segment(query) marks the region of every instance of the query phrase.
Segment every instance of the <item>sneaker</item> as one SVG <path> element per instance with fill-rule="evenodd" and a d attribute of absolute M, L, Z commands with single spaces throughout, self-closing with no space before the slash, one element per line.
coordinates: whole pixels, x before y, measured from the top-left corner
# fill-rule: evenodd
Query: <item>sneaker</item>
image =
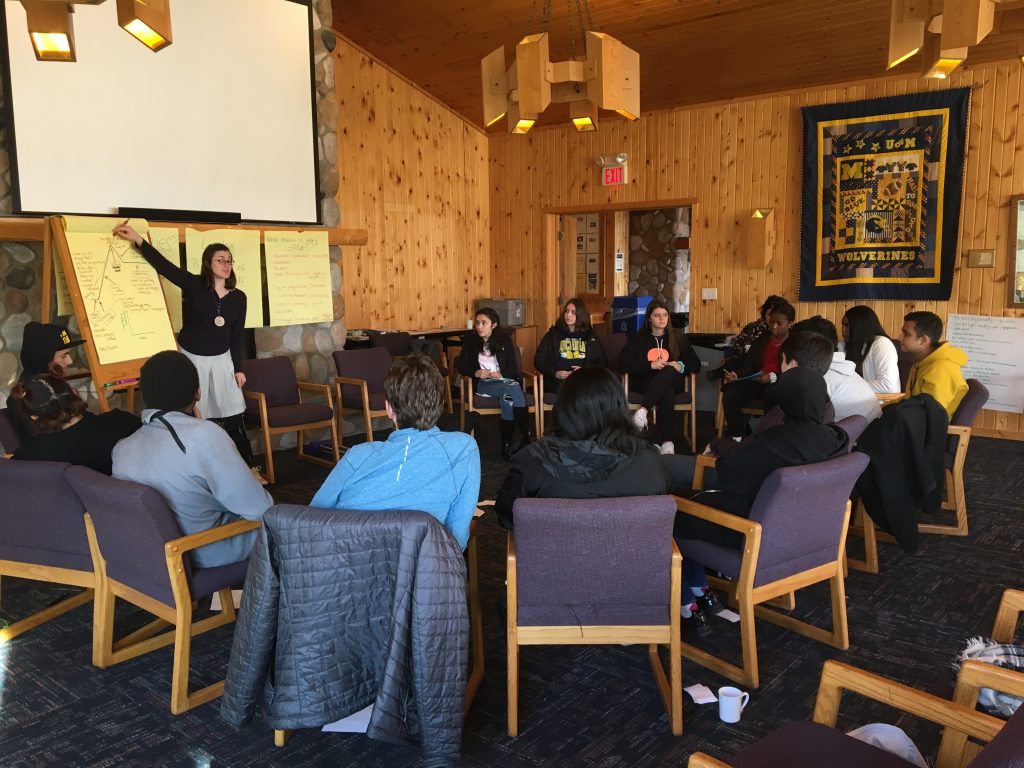
<path fill-rule="evenodd" d="M 662 455 L 675 455 L 675 450 L 674 443 L 671 441 L 665 441 L 659 446 L 659 450 Z"/>
<path fill-rule="evenodd" d="M 645 430 L 647 426 L 648 409 L 642 407 L 635 411 L 632 418 L 634 426 L 639 430 Z"/>
<path fill-rule="evenodd" d="M 722 604 L 711 590 L 706 590 L 702 595 L 696 598 L 699 609 L 707 615 L 716 615 L 725 609 Z"/>
<path fill-rule="evenodd" d="M 692 611 L 691 616 L 687 617 L 681 617 L 681 630 L 690 635 L 695 635 L 699 637 L 706 637 L 712 633 L 712 629 L 708 621 L 707 616 L 698 604 L 696 610 Z"/>

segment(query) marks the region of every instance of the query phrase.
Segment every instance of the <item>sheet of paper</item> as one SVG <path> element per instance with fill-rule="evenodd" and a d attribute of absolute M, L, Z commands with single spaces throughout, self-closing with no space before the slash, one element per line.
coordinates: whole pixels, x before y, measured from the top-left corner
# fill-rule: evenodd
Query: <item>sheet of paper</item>
<path fill-rule="evenodd" d="M 247 295 L 247 314 L 245 328 L 263 327 L 263 289 L 260 260 L 260 234 L 258 230 L 227 229 L 218 229 L 202 231 L 186 228 L 186 258 L 188 271 L 200 275 L 202 255 L 206 246 L 212 243 L 221 243 L 227 246 L 233 257 L 233 267 L 237 280 L 237 287 Z"/>
<path fill-rule="evenodd" d="M 180 259 L 178 231 L 176 227 L 151 227 L 149 231 L 150 242 L 159 252 L 174 264 L 180 266 Z M 180 288 L 161 276 L 161 285 L 165 296 L 173 331 L 176 333 L 180 331 L 182 326 L 182 294 Z"/>
<path fill-rule="evenodd" d="M 373 710 L 373 704 L 347 717 L 332 723 L 327 724 L 323 726 L 322 732 L 363 733 L 366 733 Z"/>
<path fill-rule="evenodd" d="M 211 611 L 218 612 L 222 610 L 222 607 L 219 592 L 215 592 L 212 597 L 211 602 Z M 242 595 L 242 589 L 232 590 L 232 599 L 235 609 L 239 609 Z"/>
<path fill-rule="evenodd" d="M 736 623 L 740 621 L 740 616 L 732 610 L 726 608 L 716 614 L 720 618 L 727 620 L 733 623 Z"/>
<path fill-rule="evenodd" d="M 684 690 L 693 700 L 697 704 L 702 704 L 713 703 L 717 701 L 716 695 L 706 686 L 702 684 L 697 684 L 683 688 Z"/>
<path fill-rule="evenodd" d="M 167 313 L 165 300 L 156 272 L 127 241 L 114 237 L 110 231 L 124 220 L 98 217 L 64 217 L 65 232 L 79 290 L 81 294 L 99 361 L 104 365 L 148 357 L 160 351 L 178 349 Z M 129 222 L 143 237 L 148 231 L 147 221 L 134 219 Z"/>
<path fill-rule="evenodd" d="M 271 326 L 279 326 L 312 323 L 329 322 L 333 320 L 333 304 L 331 292 L 330 261 L 327 233 L 323 231 L 269 232 L 264 233 L 268 301 Z"/>
<path fill-rule="evenodd" d="M 1015 413 L 1024 412 L 1024 346 L 1020 342 L 1024 332 L 1024 318 L 950 314 L 947 325 L 947 339 L 952 345 L 961 349 L 967 354 L 968 361 L 962 372 L 965 378 L 976 378 L 989 389 L 989 399 L 985 405 L 985 409 Z"/>

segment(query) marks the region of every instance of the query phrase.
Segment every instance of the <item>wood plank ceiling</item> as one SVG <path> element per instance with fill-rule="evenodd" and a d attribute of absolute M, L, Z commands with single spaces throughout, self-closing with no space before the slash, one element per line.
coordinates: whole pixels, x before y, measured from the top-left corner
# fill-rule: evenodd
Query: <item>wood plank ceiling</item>
<path fill-rule="evenodd" d="M 595 28 L 613 35 L 639 52 L 641 64 L 641 108 L 645 112 L 683 105 L 885 76 L 890 0 L 590 0 Z M 524 33 L 539 31 L 542 0 L 332 0 L 335 29 L 478 126 L 482 125 L 479 59 L 501 44 L 506 45 L 506 63 L 511 63 L 515 44 Z M 576 15 L 576 2 L 554 0 L 549 28 L 553 61 L 570 58 L 571 39 L 582 56 L 582 43 Z M 1014 58 L 1018 33 L 997 30 L 971 52 L 968 63 Z M 892 71 L 895 75 L 920 71 L 919 55 Z M 540 122 L 565 120 L 556 104 Z M 572 11 L 572 39 L 569 26 L 569 7 Z M 490 130 L 502 131 L 503 122 Z M 531 26 L 531 6 L 536 6 Z"/>

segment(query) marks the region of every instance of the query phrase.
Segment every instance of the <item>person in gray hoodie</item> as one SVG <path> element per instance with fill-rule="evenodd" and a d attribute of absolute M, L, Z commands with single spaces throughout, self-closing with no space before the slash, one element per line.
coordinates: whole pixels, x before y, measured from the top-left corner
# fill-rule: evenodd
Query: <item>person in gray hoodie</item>
<path fill-rule="evenodd" d="M 239 519 L 259 520 L 274 502 L 240 456 L 233 440 L 219 425 L 202 419 L 195 406 L 200 397 L 198 372 L 190 359 L 178 351 L 164 351 L 153 356 L 140 369 L 140 388 L 148 408 L 142 412 L 143 425 L 137 432 L 117 443 L 112 456 L 113 476 L 151 486 L 167 501 L 185 535 L 201 532 Z M 192 554 L 192 563 L 198 567 L 214 567 L 238 562 L 247 558 L 255 542 L 257 531 L 199 547 Z"/>

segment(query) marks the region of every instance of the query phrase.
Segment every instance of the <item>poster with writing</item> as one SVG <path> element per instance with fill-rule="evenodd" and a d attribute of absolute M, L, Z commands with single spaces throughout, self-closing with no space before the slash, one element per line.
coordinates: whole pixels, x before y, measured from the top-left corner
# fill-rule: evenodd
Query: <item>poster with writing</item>
<path fill-rule="evenodd" d="M 68 217 L 63 219 L 70 254 L 99 362 L 105 365 L 148 357 L 160 351 L 177 349 L 158 275 L 128 241 L 112 236 L 111 231 L 121 221 L 99 217 Z M 144 236 L 148 231 L 147 221 L 133 219 L 128 223 Z"/>
<path fill-rule="evenodd" d="M 271 326 L 278 326 L 333 321 L 328 237 L 326 232 L 268 232 L 264 236 L 268 296 Z"/>
<path fill-rule="evenodd" d="M 237 281 L 236 287 L 247 295 L 247 307 L 246 328 L 263 327 L 263 294 L 260 259 L 260 232 L 256 230 L 230 229 L 217 229 L 202 231 L 189 228 L 186 231 L 186 250 L 187 270 L 195 274 L 200 274 L 202 254 L 207 245 L 213 243 L 221 243 L 227 246 L 233 257 L 233 267 Z"/>
<path fill-rule="evenodd" d="M 947 323 L 947 338 L 950 343 L 964 351 L 969 358 L 963 372 L 965 377 L 978 379 L 988 388 L 990 396 L 985 408 L 991 410 L 1018 413 L 1024 412 L 1024 346 L 1020 343 L 1024 335 L 1024 318 L 951 314 Z"/>
<path fill-rule="evenodd" d="M 150 227 L 149 234 L 151 244 L 166 258 L 176 265 L 180 265 L 179 239 L 177 227 Z M 181 289 L 161 276 L 160 280 L 163 292 L 165 296 L 173 331 L 176 333 L 180 331 L 182 326 L 182 294 Z"/>

